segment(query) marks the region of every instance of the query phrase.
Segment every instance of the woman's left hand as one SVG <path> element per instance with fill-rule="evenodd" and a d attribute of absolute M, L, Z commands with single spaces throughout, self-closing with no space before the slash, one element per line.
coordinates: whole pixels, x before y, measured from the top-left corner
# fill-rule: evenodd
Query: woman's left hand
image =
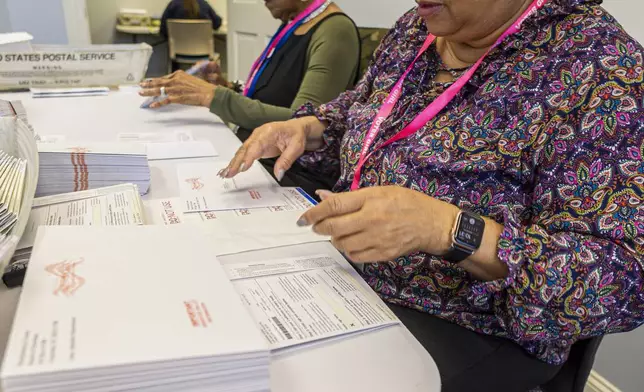
<path fill-rule="evenodd" d="M 331 236 L 334 246 L 355 262 L 363 263 L 388 261 L 419 251 L 438 256 L 446 253 L 451 245 L 451 230 L 457 218 L 459 211 L 457 207 L 413 190 L 395 186 L 367 188 L 348 193 L 334 194 L 327 191 L 318 192 L 323 201 L 317 206 L 306 212 L 301 218 L 297 225 L 311 225 L 316 233 Z"/>
<path fill-rule="evenodd" d="M 204 80 L 194 76 L 189 75 L 183 71 L 177 71 L 167 76 L 142 82 L 140 85 L 142 89 L 139 94 L 148 97 L 157 97 L 162 95 L 162 88 L 164 88 L 166 94 L 165 98 L 150 105 L 150 108 L 156 108 L 173 103 L 188 105 L 209 107 L 214 97 L 216 87 Z"/>

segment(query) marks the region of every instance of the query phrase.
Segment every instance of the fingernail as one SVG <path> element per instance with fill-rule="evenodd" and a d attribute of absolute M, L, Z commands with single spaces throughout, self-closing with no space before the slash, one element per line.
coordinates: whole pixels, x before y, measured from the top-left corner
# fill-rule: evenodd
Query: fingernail
<path fill-rule="evenodd" d="M 307 219 L 303 216 L 301 217 L 300 217 L 296 224 L 300 227 L 304 227 L 309 226 Z"/>
<path fill-rule="evenodd" d="M 239 170 L 241 172 L 243 172 L 245 168 L 245 162 L 244 162 L 242 163 L 241 164 Z"/>
<path fill-rule="evenodd" d="M 330 191 L 326 190 L 318 190 L 315 192 L 317 196 L 319 196 L 321 200 L 324 200 L 334 194 Z"/>
<path fill-rule="evenodd" d="M 278 172 L 276 177 L 278 182 L 281 182 L 284 177 L 285 173 L 286 172 L 282 169 L 281 168 Z"/>
<path fill-rule="evenodd" d="M 225 168 L 221 176 L 222 178 L 226 178 L 228 175 L 230 171 L 230 169 L 229 168 Z"/>

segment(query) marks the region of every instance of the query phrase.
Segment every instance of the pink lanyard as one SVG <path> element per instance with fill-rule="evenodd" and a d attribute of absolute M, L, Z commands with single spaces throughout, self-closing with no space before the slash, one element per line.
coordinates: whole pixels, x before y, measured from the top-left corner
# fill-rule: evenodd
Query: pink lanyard
<path fill-rule="evenodd" d="M 293 28 L 327 2 L 324 0 L 316 0 L 303 11 L 286 26 L 282 28 L 278 35 L 273 39 L 263 53 L 254 63 L 251 68 L 251 70 L 244 89 L 244 95 L 246 95 L 259 70 L 261 69 L 264 62 L 269 61 L 278 45 L 286 35 L 292 33 Z"/>
<path fill-rule="evenodd" d="M 544 5 L 547 0 L 534 0 L 531 5 L 514 24 L 507 29 L 478 61 L 464 74 L 426 108 L 410 123 L 402 130 L 379 146 L 380 149 L 397 141 L 406 138 L 421 129 L 449 104 L 461 90 L 471 79 L 487 55 L 507 37 L 519 31 L 524 21 Z M 361 170 L 367 160 L 375 150 L 369 153 L 369 151 L 379 132 L 382 124 L 389 116 L 402 95 L 403 84 L 414 65 L 420 57 L 431 45 L 437 38 L 430 33 L 415 58 L 393 88 L 381 107 L 364 140 L 359 161 L 355 169 L 353 181 L 351 187 L 352 192 L 360 188 Z"/>

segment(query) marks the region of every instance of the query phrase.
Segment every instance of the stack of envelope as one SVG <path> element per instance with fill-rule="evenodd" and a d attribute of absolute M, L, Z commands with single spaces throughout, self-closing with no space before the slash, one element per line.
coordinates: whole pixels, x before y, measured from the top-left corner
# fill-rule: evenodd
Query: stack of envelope
<path fill-rule="evenodd" d="M 151 176 L 145 146 L 137 143 L 84 143 L 80 144 L 64 143 L 41 143 L 37 146 L 39 150 L 40 168 L 36 196 L 39 197 L 98 188 L 127 183 L 132 183 L 137 185 L 141 194 L 146 194 L 149 189 Z"/>
<path fill-rule="evenodd" d="M 22 285 L 38 228 L 42 226 L 117 226 L 144 225 L 143 206 L 137 187 L 132 184 L 123 184 L 114 186 L 37 198 L 33 200 L 31 212 L 24 231 L 14 254 L 4 272 L 1 279 L 7 287 L 16 287 Z"/>
<path fill-rule="evenodd" d="M 16 224 L 22 204 L 27 166 L 27 161 L 19 158 L 14 157 L 0 150 L 0 249 L 5 241 L 9 238 L 9 235 Z"/>
<path fill-rule="evenodd" d="M 216 257 L 216 247 L 205 233 L 197 227 L 182 225 L 174 227 L 154 226 L 102 227 L 52 226 L 41 227 L 38 232 L 0 374 L 3 392 L 34 392 L 57 391 L 73 392 L 116 391 L 162 391 L 257 392 L 270 390 L 268 345 L 245 307 Z"/>

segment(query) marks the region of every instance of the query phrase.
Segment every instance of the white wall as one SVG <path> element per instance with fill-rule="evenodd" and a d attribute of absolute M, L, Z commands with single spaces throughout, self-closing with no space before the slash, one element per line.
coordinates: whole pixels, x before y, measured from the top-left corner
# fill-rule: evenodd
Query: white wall
<path fill-rule="evenodd" d="M 0 33 L 5 33 L 14 31 L 12 29 L 10 20 L 6 4 L 6 0 L 0 0 Z"/>
<path fill-rule="evenodd" d="M 13 31 L 24 31 L 28 32 L 34 36 L 33 43 L 44 44 L 68 44 L 68 39 L 63 6 L 61 1 L 44 0 L 5 0 L 7 11 Z"/>
<path fill-rule="evenodd" d="M 0 32 L 26 31 L 34 36 L 33 42 L 39 44 L 63 44 L 86 45 L 90 43 L 89 26 L 85 9 L 85 0 L 0 0 Z"/>
<path fill-rule="evenodd" d="M 605 0 L 602 6 L 606 9 L 622 24 L 626 31 L 639 41 L 640 43 L 644 43 L 644 24 L 642 24 L 642 15 L 644 12 L 644 3 L 640 0 Z"/>

